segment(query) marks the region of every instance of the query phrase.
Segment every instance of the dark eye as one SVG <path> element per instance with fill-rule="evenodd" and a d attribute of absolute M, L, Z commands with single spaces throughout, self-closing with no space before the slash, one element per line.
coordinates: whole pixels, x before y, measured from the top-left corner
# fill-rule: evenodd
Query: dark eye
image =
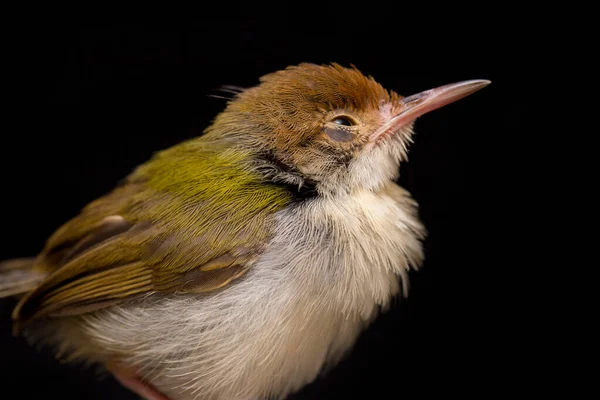
<path fill-rule="evenodd" d="M 349 118 L 350 117 L 342 116 L 337 116 L 332 122 L 338 125 L 347 126 L 351 126 L 355 125 L 354 121 Z"/>

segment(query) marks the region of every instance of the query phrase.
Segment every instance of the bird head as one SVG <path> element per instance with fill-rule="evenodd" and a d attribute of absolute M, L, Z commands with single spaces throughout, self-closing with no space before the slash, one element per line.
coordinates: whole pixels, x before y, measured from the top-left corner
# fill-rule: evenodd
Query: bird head
<path fill-rule="evenodd" d="M 372 78 L 364 75 L 355 68 L 346 68 L 336 64 L 322 66 L 305 63 L 263 76 L 259 85 L 236 94 L 227 107 L 207 130 L 207 135 L 225 139 L 234 147 L 253 153 L 253 167 L 268 179 L 302 187 L 310 187 L 322 195 L 332 195 L 360 190 L 374 190 L 397 177 L 400 162 L 406 159 L 408 147 L 412 140 L 414 122 L 419 116 L 462 98 L 488 85 L 490 81 L 478 80 L 459 82 L 405 97 L 386 89 Z"/>

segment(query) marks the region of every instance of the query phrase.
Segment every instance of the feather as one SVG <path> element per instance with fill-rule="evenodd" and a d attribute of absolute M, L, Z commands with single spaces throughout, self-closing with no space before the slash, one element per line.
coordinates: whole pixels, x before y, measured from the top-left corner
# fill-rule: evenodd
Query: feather
<path fill-rule="evenodd" d="M 200 293 L 222 288 L 245 274 L 262 250 L 270 235 L 270 216 L 289 202 L 290 196 L 284 189 L 259 183 L 259 177 L 243 169 L 243 160 L 186 142 L 158 156 L 132 174 L 124 184 L 105 196 L 91 203 L 77 216 L 58 229 L 31 267 L 44 273 L 32 286 L 22 286 L 23 291 L 30 290 L 20 301 L 12 314 L 20 329 L 37 318 L 85 313 L 114 305 L 131 298 L 153 292 L 174 293 Z M 171 179 L 171 168 L 163 164 L 167 161 L 178 166 L 178 181 Z M 191 150 L 203 163 L 188 164 Z"/>
<path fill-rule="evenodd" d="M 8 260 L 0 263 L 0 298 L 20 294 L 33 289 L 43 280 L 45 273 L 33 269 L 35 258 L 21 258 L 19 259 Z"/>

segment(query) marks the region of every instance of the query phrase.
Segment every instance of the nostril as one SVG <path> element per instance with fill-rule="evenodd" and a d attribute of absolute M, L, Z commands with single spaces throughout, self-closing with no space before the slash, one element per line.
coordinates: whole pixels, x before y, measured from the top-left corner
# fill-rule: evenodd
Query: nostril
<path fill-rule="evenodd" d="M 401 101 L 402 104 L 407 104 L 415 102 L 419 100 L 428 95 L 431 91 L 429 90 L 424 92 L 419 93 L 406 97 L 404 97 Z"/>

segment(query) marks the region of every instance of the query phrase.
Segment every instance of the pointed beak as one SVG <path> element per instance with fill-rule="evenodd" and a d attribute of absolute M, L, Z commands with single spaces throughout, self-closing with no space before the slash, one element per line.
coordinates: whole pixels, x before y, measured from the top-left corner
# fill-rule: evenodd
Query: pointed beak
<path fill-rule="evenodd" d="M 419 117 L 431 111 L 435 110 L 465 97 L 485 87 L 492 82 L 488 80 L 469 80 L 443 86 L 406 97 L 401 100 L 401 111 L 394 116 L 370 137 L 374 140 L 397 131 L 401 127 L 411 123 Z"/>

